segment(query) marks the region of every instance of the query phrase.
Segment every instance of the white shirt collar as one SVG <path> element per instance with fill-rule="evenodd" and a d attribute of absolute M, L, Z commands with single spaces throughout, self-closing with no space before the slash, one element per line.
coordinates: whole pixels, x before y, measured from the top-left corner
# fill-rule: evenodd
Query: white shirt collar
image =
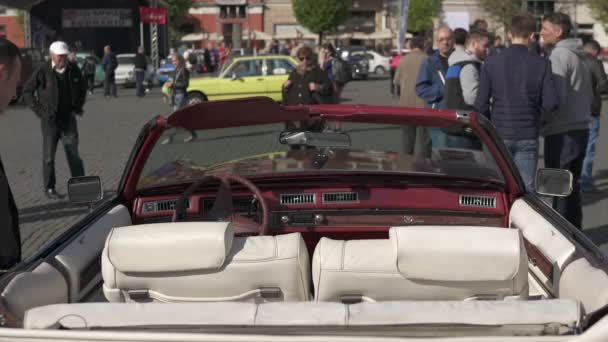
<path fill-rule="evenodd" d="M 52 67 L 54 71 L 60 74 L 63 74 L 64 73 L 66 69 L 65 67 L 61 69 L 59 69 L 55 68 L 56 64 L 52 61 Z"/>

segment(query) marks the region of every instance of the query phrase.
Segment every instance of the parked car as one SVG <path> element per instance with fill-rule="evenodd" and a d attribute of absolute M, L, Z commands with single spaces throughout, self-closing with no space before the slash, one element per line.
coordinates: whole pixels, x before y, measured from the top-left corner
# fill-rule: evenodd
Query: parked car
<path fill-rule="evenodd" d="M 135 86 L 135 82 L 134 63 L 135 53 L 128 53 L 126 54 L 120 54 L 116 55 L 118 62 L 118 66 L 115 72 L 115 80 L 117 85 L 130 86 Z M 156 73 L 149 57 L 145 56 L 148 62 L 148 68 L 145 76 L 144 83 L 148 86 L 152 86 L 155 78 Z"/>
<path fill-rule="evenodd" d="M 364 56 L 368 61 L 369 65 L 368 70 L 378 76 L 385 76 L 390 69 L 390 63 L 391 59 L 376 52 L 372 50 L 368 50 L 364 51 L 355 51 L 351 53 L 351 55 L 358 56 Z"/>
<path fill-rule="evenodd" d="M 342 46 L 335 49 L 338 56 L 344 60 L 349 64 L 351 71 L 351 77 L 353 80 L 358 79 L 367 79 L 369 75 L 369 63 L 368 59 L 365 55 L 366 48 L 362 46 Z"/>
<path fill-rule="evenodd" d="M 92 56 L 95 62 L 95 73 L 94 82 L 95 86 L 100 86 L 103 84 L 105 73 L 101 64 L 101 59 L 92 53 L 90 52 L 76 52 L 76 58 L 78 66 L 82 70 L 84 62 L 87 57 Z"/>
<path fill-rule="evenodd" d="M 219 100 L 239 98 L 253 96 L 267 96 L 277 101 L 282 101 L 282 84 L 287 80 L 288 76 L 298 63 L 292 57 L 281 55 L 265 55 L 261 56 L 235 57 L 225 62 L 218 76 L 212 77 L 192 78 L 188 90 L 188 96 L 191 103 L 212 100 Z"/>
<path fill-rule="evenodd" d="M 351 76 L 352 80 L 361 79 L 367 79 L 369 76 L 369 62 L 366 56 L 362 54 L 350 54 L 348 58 L 347 63 L 349 63 L 352 75 Z"/>
<path fill-rule="evenodd" d="M 488 119 L 481 115 L 445 110 L 354 105 L 282 106 L 267 97 L 200 103 L 147 121 L 135 141 L 116 192 L 43 248 L 0 278 L 1 340 L 34 341 L 390 341 L 604 341 L 608 330 L 608 261 L 599 248 L 535 194 L 527 192 L 513 159 Z M 476 148 L 462 149 L 433 146 L 429 156 L 414 156 L 403 146 L 405 126 L 448 129 L 475 142 Z M 69 198 L 84 205 L 99 201 L 104 193 L 98 176 L 71 178 L 68 183 Z M 569 195 L 572 177 L 566 170 L 539 169 L 537 190 L 544 195 Z M 188 137 L 191 131 L 201 138 L 185 143 L 164 144 L 165 139 Z"/>

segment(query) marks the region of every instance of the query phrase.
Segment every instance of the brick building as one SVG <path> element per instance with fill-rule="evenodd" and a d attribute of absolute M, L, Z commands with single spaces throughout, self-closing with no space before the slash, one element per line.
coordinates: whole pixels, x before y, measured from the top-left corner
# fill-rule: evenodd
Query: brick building
<path fill-rule="evenodd" d="M 18 10 L 10 8 L 4 6 L 0 6 L 0 37 L 3 37 L 13 42 L 19 47 L 25 47 L 25 41 L 23 29 L 21 20 L 19 14 Z"/>
<path fill-rule="evenodd" d="M 181 40 L 196 46 L 202 45 L 207 41 L 223 40 L 231 44 L 236 48 L 249 46 L 251 40 L 256 41 L 264 41 L 272 38 L 279 39 L 298 39 L 313 43 L 318 39 L 317 35 L 311 32 L 299 24 L 293 14 L 291 0 L 196 0 L 189 12 L 192 20 L 187 24 L 189 33 Z M 391 13 L 391 5 L 397 0 L 351 0 L 349 6 L 350 15 L 348 21 L 339 27 L 335 35 L 349 38 L 353 43 L 357 44 L 367 40 L 381 40 L 390 41 L 395 35 L 396 22 L 395 17 L 396 13 Z"/>

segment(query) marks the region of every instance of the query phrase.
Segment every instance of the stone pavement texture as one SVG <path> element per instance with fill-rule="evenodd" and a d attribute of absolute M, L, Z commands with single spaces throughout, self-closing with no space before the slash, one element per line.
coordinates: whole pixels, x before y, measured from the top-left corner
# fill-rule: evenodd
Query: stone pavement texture
<path fill-rule="evenodd" d="M 66 201 L 50 201 L 45 198 L 42 190 L 42 140 L 39 120 L 30 110 L 22 106 L 13 106 L 0 116 L 0 151 L 20 212 L 22 239 L 24 257 L 30 256 L 88 213 L 87 207 L 72 205 Z M 164 103 L 158 89 L 154 90 L 144 98 L 135 98 L 133 89 L 119 89 L 119 98 L 107 100 L 101 96 L 97 94 L 88 97 L 84 117 L 79 120 L 80 150 L 87 175 L 100 175 L 106 196 L 111 196 L 115 192 L 126 162 L 140 130 L 147 121 L 160 114 L 167 115 L 170 111 L 168 104 Z M 604 192 L 585 196 L 585 229 L 589 236 L 608 250 L 608 156 L 603 147 L 608 145 L 608 135 L 603 134 L 598 145 L 596 172 L 598 180 L 597 185 Z M 344 102 L 381 105 L 396 105 L 397 101 L 390 97 L 387 79 L 349 82 L 343 94 Z M 60 193 L 67 194 L 66 185 L 70 174 L 61 144 L 56 155 L 57 189 Z M 605 114 L 602 120 L 604 126 L 608 125 Z"/>

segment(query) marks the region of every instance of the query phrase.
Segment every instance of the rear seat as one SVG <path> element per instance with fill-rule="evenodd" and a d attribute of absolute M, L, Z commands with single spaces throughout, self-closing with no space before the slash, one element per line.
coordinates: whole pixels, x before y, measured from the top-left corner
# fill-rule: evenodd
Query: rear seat
<path fill-rule="evenodd" d="M 422 300 L 468 300 L 483 299 L 528 298 L 528 287 L 527 256 L 519 230 L 488 227 L 445 226 L 410 226 L 390 228 L 389 239 L 343 241 L 322 238 L 316 247 L 312 263 L 313 282 L 316 301 L 329 301 L 349 303 L 363 301 Z"/>

